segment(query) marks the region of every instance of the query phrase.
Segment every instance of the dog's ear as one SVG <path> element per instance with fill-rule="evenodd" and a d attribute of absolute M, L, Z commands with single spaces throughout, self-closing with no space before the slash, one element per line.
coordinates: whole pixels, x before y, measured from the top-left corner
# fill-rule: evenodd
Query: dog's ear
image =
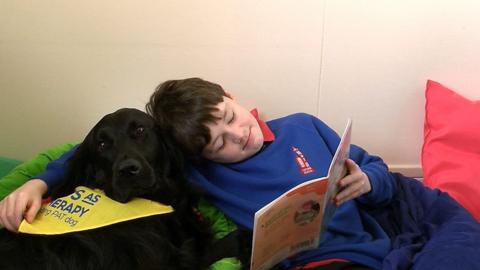
<path fill-rule="evenodd" d="M 186 161 L 184 153 L 181 151 L 179 146 L 175 142 L 172 136 L 169 132 L 162 131 L 159 133 L 162 138 L 160 141 L 164 142 L 164 153 L 168 158 L 169 162 L 167 163 L 169 167 L 168 170 L 169 176 L 174 178 L 181 177 L 185 177 L 185 165 Z"/>
<path fill-rule="evenodd" d="M 91 131 L 84 140 L 78 147 L 75 152 L 67 161 L 65 165 L 66 169 L 62 182 L 52 190 L 51 194 L 53 198 L 62 197 L 73 193 L 76 187 L 81 185 L 85 185 L 89 181 L 93 181 L 95 175 L 95 171 L 93 166 L 91 162 L 89 151 L 89 145 L 91 142 Z"/>
<path fill-rule="evenodd" d="M 174 203 L 179 198 L 187 197 L 179 194 L 185 194 L 187 187 L 187 183 L 185 169 L 185 159 L 183 154 L 175 143 L 170 133 L 157 126 L 156 135 L 157 133 L 159 145 L 157 152 L 158 158 L 155 167 L 156 173 L 158 177 L 157 184 L 159 188 L 157 193 L 158 197 L 162 199 L 161 201 L 165 203 Z M 163 192 L 168 191 L 167 194 Z"/>
<path fill-rule="evenodd" d="M 156 167 L 158 176 L 160 180 L 158 184 L 159 189 L 155 200 L 172 205 L 179 212 L 187 212 L 191 214 L 192 209 L 198 205 L 198 199 L 202 196 L 203 192 L 189 183 L 187 175 L 187 162 L 186 155 L 176 143 L 171 134 L 171 132 L 160 129 L 158 133 L 160 145 L 158 150 L 159 152 L 159 156 L 158 163 Z"/>

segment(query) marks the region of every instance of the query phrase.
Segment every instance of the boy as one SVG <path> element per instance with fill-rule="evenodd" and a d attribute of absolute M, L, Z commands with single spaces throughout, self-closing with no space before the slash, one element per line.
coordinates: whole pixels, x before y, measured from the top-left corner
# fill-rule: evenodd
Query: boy
<path fill-rule="evenodd" d="M 258 117 L 256 111 L 249 112 L 239 104 L 227 93 L 219 85 L 196 78 L 167 81 L 160 85 L 152 95 L 147 106 L 147 112 L 153 115 L 159 124 L 172 132 L 179 145 L 193 157 L 203 157 L 194 162 L 190 173 L 192 182 L 205 190 L 214 204 L 238 225 L 251 230 L 253 226 L 253 218 L 256 211 L 295 185 L 314 178 L 325 176 L 340 139 L 336 133 L 317 118 L 304 114 L 296 114 L 264 123 Z M 388 203 L 395 192 L 395 183 L 385 164 L 380 158 L 369 155 L 359 147 L 352 144 L 350 158 L 346 163 L 350 174 L 338 182 L 343 191 L 335 197 L 336 203 L 340 205 L 320 248 L 302 254 L 284 262 L 284 268 L 326 259 L 342 259 L 376 269 L 381 268 L 382 261 L 390 249 L 390 240 L 376 221 L 358 206 L 361 204 L 373 207 Z M 299 156 L 305 159 L 306 166 L 301 166 L 295 161 Z"/>
<path fill-rule="evenodd" d="M 147 106 L 147 112 L 153 115 L 161 126 L 172 132 L 178 143 L 192 158 L 191 181 L 205 190 L 213 203 L 238 225 L 251 230 L 253 226 L 253 216 L 256 211 L 290 188 L 305 181 L 325 175 L 339 141 L 338 135 L 317 118 L 306 114 L 296 114 L 264 123 L 257 116 L 255 112 L 250 113 L 235 101 L 219 85 L 196 78 L 168 81 L 157 87 Z M 383 259 L 391 249 L 389 238 L 378 223 L 362 207 L 373 207 L 388 203 L 395 191 L 395 183 L 386 166 L 380 158 L 369 155 L 359 147 L 352 145 L 350 159 L 346 162 L 350 174 L 338 182 L 342 191 L 334 199 L 339 206 L 319 248 L 301 254 L 283 262 L 282 269 L 319 261 L 332 260 L 352 262 L 359 265 L 356 269 L 381 268 Z M 62 165 L 70 155 L 71 151 L 55 162 L 51 163 L 44 174 L 24 185 L 0 204 L 0 222 L 10 229 L 16 230 L 26 209 L 25 219 L 30 222 L 38 210 L 39 200 L 46 190 L 62 179 Z M 305 162 L 301 164 L 295 161 L 301 157 Z"/>

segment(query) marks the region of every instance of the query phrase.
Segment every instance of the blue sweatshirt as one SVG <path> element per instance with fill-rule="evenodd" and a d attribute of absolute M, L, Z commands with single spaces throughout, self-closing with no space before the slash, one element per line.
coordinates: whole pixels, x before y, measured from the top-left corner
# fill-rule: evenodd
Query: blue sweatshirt
<path fill-rule="evenodd" d="M 303 182 L 326 175 L 341 138 L 330 128 L 316 117 L 301 113 L 267 122 L 268 127 L 275 133 L 275 140 L 254 156 L 242 162 L 231 164 L 220 164 L 208 161 L 191 168 L 191 181 L 205 190 L 214 204 L 236 223 L 252 230 L 255 212 L 291 188 Z M 372 187 L 371 192 L 341 205 L 337 210 L 319 247 L 312 251 L 305 252 L 283 263 L 286 267 L 295 266 L 314 261 L 336 258 L 344 259 L 377 269 L 381 268 L 383 259 L 391 249 L 390 240 L 378 223 L 358 205 L 378 206 L 388 203 L 396 190 L 395 182 L 386 165 L 379 157 L 372 156 L 357 146 L 351 145 L 350 156 L 368 176 Z M 302 166 L 296 161 L 300 153 L 308 164 L 308 167 Z"/>
<path fill-rule="evenodd" d="M 208 161 L 190 169 L 190 180 L 205 190 L 214 204 L 236 223 L 246 228 L 252 229 L 255 212 L 289 189 L 305 181 L 325 176 L 340 140 L 339 136 L 330 128 L 316 117 L 307 114 L 299 113 L 267 122 L 268 127 L 275 133 L 275 140 L 254 156 L 242 162 L 231 164 L 220 164 Z M 327 259 L 343 259 L 365 265 L 374 269 L 381 269 L 383 259 L 391 249 L 390 239 L 374 218 L 361 208 L 361 204 L 374 207 L 388 203 L 395 192 L 395 182 L 386 165 L 379 157 L 372 156 L 359 147 L 352 145 L 350 151 L 350 158 L 354 160 L 368 176 L 372 189 L 369 193 L 341 205 L 330 223 L 319 248 L 305 252 L 283 262 L 285 268 Z M 72 149 L 56 161 L 50 163 L 44 173 L 36 177 L 44 180 L 50 188 L 61 181 L 64 173 L 64 164 L 76 149 Z M 297 161 L 299 152 L 308 164 L 307 168 L 301 166 Z"/>

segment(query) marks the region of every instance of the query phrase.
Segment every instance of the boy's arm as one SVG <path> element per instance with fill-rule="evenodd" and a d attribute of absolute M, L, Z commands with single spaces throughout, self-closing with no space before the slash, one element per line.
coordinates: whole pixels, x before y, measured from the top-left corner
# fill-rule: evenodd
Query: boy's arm
<path fill-rule="evenodd" d="M 73 148 L 77 144 L 73 143 L 66 143 L 47 150 L 39 154 L 33 158 L 17 166 L 13 169 L 6 175 L 0 179 L 0 201 L 23 184 L 30 179 L 39 178 L 34 176 L 38 175 L 43 172 L 49 163 L 59 158 L 63 154 L 67 152 Z"/>
<path fill-rule="evenodd" d="M 42 196 L 47 192 L 48 186 L 43 180 L 34 178 L 30 182 L 28 179 L 44 170 L 48 162 L 56 158 L 73 146 L 68 144 L 59 146 L 53 149 L 48 150 L 38 155 L 34 158 L 14 168 L 10 173 L 0 180 L 0 189 L 2 196 L 0 203 L 0 225 L 11 231 L 17 231 L 20 224 L 23 218 L 31 223 L 39 210 L 41 203 Z"/>
<path fill-rule="evenodd" d="M 350 159 L 352 159 L 368 177 L 372 189 L 367 193 L 355 199 L 363 204 L 372 205 L 376 205 L 388 202 L 393 196 L 396 190 L 395 182 L 392 174 L 388 171 L 388 167 L 380 157 L 368 154 L 365 150 L 358 146 L 352 144 L 350 148 Z M 340 138 L 336 132 L 316 117 L 312 116 L 312 120 L 317 130 L 322 138 L 328 146 L 332 154 L 335 153 L 336 149 L 340 142 Z"/>
<path fill-rule="evenodd" d="M 66 169 L 66 164 L 69 158 L 74 154 L 78 147 L 79 146 L 75 146 L 63 154 L 57 159 L 49 162 L 44 171 L 40 173 L 33 177 L 33 179 L 39 179 L 43 181 L 47 184 L 49 191 L 53 187 L 57 186 L 63 179 Z"/>

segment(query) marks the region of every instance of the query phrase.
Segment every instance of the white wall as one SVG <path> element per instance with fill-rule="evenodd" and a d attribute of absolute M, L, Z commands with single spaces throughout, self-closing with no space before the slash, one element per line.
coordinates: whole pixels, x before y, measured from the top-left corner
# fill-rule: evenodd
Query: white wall
<path fill-rule="evenodd" d="M 320 117 L 339 130 L 344 124 L 344 118 L 351 116 L 354 120 L 353 141 L 373 153 L 379 153 L 394 170 L 406 169 L 407 173 L 418 175 L 420 170 L 420 153 L 423 136 L 424 88 L 427 79 L 433 79 L 455 89 L 460 93 L 470 98 L 480 99 L 480 50 L 480 2 L 475 1 L 327 1 L 323 49 L 319 113 Z"/>
<path fill-rule="evenodd" d="M 42 150 L 63 142 L 80 140 L 101 116 L 120 107 L 142 108 L 156 85 L 163 80 L 196 76 L 220 83 L 246 105 L 259 107 L 264 117 L 272 118 L 300 111 L 316 114 L 338 131 L 342 130 L 347 116 L 354 119 L 353 141 L 371 152 L 380 155 L 395 169 L 404 168 L 418 170 L 423 128 L 423 98 L 424 84 L 428 78 L 440 81 L 470 98 L 480 98 L 478 69 L 480 40 L 480 5 L 475 1 L 368 1 L 311 0 L 227 1 L 222 0 L 200 1 L 112 1 L 44 1 L 0 0 L 0 155 L 20 159 L 27 159 Z"/>

